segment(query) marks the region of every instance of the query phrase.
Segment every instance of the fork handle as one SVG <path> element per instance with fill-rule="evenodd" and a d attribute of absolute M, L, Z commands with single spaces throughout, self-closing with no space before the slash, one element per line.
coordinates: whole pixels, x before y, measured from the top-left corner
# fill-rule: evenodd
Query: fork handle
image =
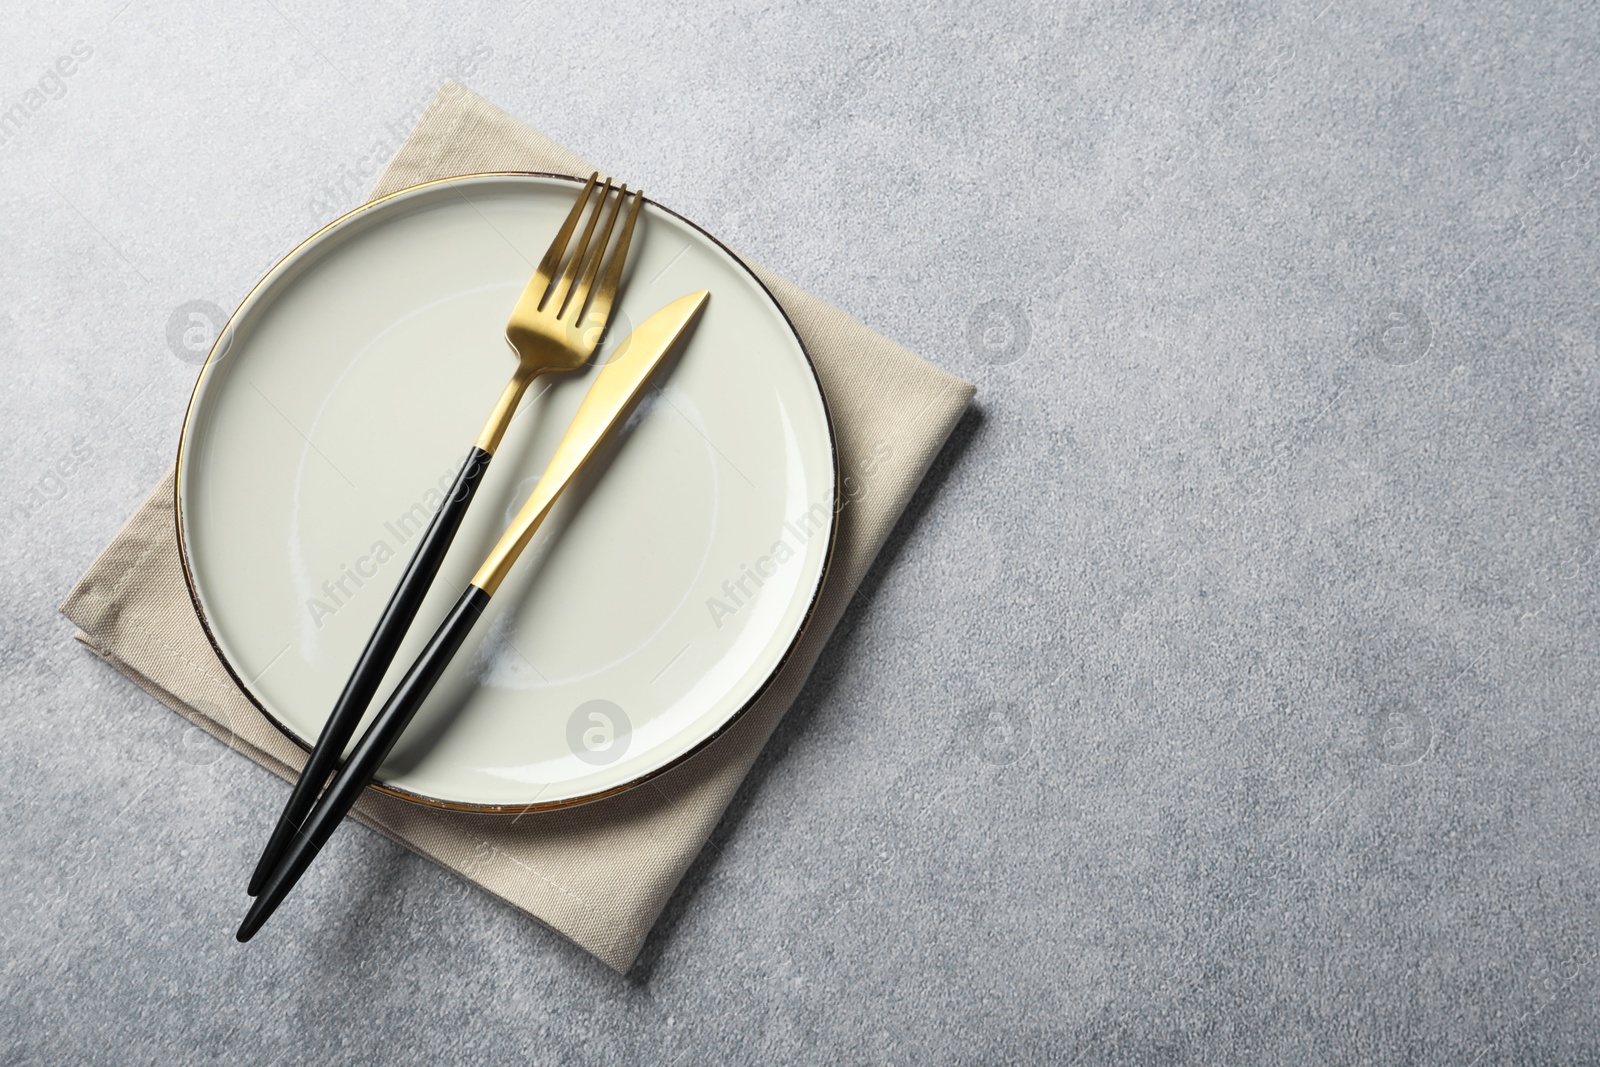
<path fill-rule="evenodd" d="M 322 730 L 251 877 L 248 890 L 253 897 L 261 891 L 286 848 L 314 806 L 325 782 L 338 766 L 341 757 L 416 616 L 492 458 L 491 452 L 475 446 L 467 457 L 449 493 L 435 513 Z"/>
<path fill-rule="evenodd" d="M 304 824 L 291 837 L 281 859 L 252 904 L 236 936 L 241 943 L 250 940 L 280 904 L 323 847 L 365 789 L 490 602 L 491 594 L 470 583 L 418 657 L 387 699 L 379 713 Z"/>

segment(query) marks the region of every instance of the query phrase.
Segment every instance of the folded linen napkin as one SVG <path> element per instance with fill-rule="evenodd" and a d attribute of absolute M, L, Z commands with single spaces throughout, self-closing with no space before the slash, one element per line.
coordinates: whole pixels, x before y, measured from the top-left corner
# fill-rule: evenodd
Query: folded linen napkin
<path fill-rule="evenodd" d="M 771 687 L 733 728 L 701 753 L 646 785 L 590 805 L 514 817 L 453 812 L 417 805 L 369 789 L 353 813 L 359 820 L 443 865 L 537 918 L 620 972 L 631 967 L 651 927 L 802 684 L 884 541 L 974 392 L 974 386 L 937 369 L 843 313 L 758 266 L 751 266 L 791 318 L 815 363 L 833 417 L 842 473 L 848 478 L 866 463 L 871 478 L 847 480 L 833 564 L 808 631 Z M 230 680 L 203 633 L 184 582 L 176 539 L 173 474 L 167 475 L 71 591 L 61 609 L 80 629 L 79 639 L 171 708 L 280 776 L 292 778 L 305 754 L 273 727 Z M 475 172 L 521 170 L 586 175 L 596 168 L 451 81 L 438 92 L 372 192 L 373 198 L 428 180 Z"/>

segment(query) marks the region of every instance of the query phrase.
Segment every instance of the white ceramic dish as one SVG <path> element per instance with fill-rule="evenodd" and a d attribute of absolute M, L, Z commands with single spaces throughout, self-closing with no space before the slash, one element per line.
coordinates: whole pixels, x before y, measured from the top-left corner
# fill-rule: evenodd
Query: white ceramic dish
<path fill-rule="evenodd" d="M 374 713 L 531 489 L 601 361 L 652 311 L 687 292 L 706 288 L 713 295 L 687 343 L 596 468 L 568 491 L 380 772 L 379 787 L 420 802 L 479 811 L 529 810 L 597 799 L 646 780 L 708 744 L 754 702 L 788 656 L 808 621 L 830 558 L 837 512 L 836 460 L 828 414 L 811 362 L 785 316 L 753 273 L 705 232 L 650 202 L 640 219 L 616 320 L 590 368 L 540 380 L 515 418 L 429 596 L 368 714 Z M 281 261 L 248 296 L 218 339 L 193 394 L 180 447 L 177 495 L 180 549 L 196 608 L 221 659 L 247 694 L 278 727 L 304 747 L 313 742 L 427 521 L 515 364 L 502 332 L 513 305 L 580 186 L 564 176 L 501 174 L 464 177 L 405 190 L 339 218 Z"/>

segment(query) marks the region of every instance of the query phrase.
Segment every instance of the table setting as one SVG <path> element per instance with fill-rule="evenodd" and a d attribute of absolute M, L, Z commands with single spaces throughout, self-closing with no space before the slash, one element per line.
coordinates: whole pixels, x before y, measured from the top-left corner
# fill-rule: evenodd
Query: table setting
<path fill-rule="evenodd" d="M 70 0 L 7 7 L 0 49 L 14 78 L 0 103 L 0 423 L 0 784 L 0 1064 L 189 1064 L 1588 1064 L 1600 1061 L 1594 700 L 1600 449 L 1600 130 L 1600 7 L 1569 3 L 1181 5 L 436 5 Z"/>
<path fill-rule="evenodd" d="M 207 731 L 296 784 L 246 882 L 251 907 L 237 938 L 249 941 L 286 897 L 347 813 L 517 906 L 622 972 L 772 730 L 973 389 L 730 251 L 705 231 L 601 173 L 454 82 L 437 93 L 363 205 L 320 230 L 266 273 L 216 339 L 194 389 L 175 468 L 70 593 L 62 608 L 86 645 Z"/>

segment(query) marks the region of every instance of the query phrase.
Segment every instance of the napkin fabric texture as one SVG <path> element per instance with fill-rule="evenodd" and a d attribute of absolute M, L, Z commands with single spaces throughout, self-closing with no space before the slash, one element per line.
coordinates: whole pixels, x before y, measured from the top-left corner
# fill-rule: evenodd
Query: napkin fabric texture
<path fill-rule="evenodd" d="M 809 628 L 782 671 L 756 705 L 717 742 L 664 775 L 618 796 L 574 808 L 516 816 L 461 813 L 423 807 L 369 789 L 354 811 L 355 817 L 541 920 L 618 971 L 629 969 L 657 917 L 802 684 L 894 524 L 974 392 L 974 386 L 943 372 L 785 280 L 751 264 L 789 316 L 813 359 L 833 418 L 845 490 L 833 562 Z M 287 780 L 297 774 L 305 754 L 270 724 L 230 679 L 204 635 L 182 577 L 174 517 L 174 476 L 167 475 L 71 591 L 61 609 L 80 629 L 79 639 L 168 706 Z M 440 89 L 372 192 L 373 198 L 428 180 L 483 171 L 543 171 L 585 176 L 597 168 L 452 82 Z"/>

